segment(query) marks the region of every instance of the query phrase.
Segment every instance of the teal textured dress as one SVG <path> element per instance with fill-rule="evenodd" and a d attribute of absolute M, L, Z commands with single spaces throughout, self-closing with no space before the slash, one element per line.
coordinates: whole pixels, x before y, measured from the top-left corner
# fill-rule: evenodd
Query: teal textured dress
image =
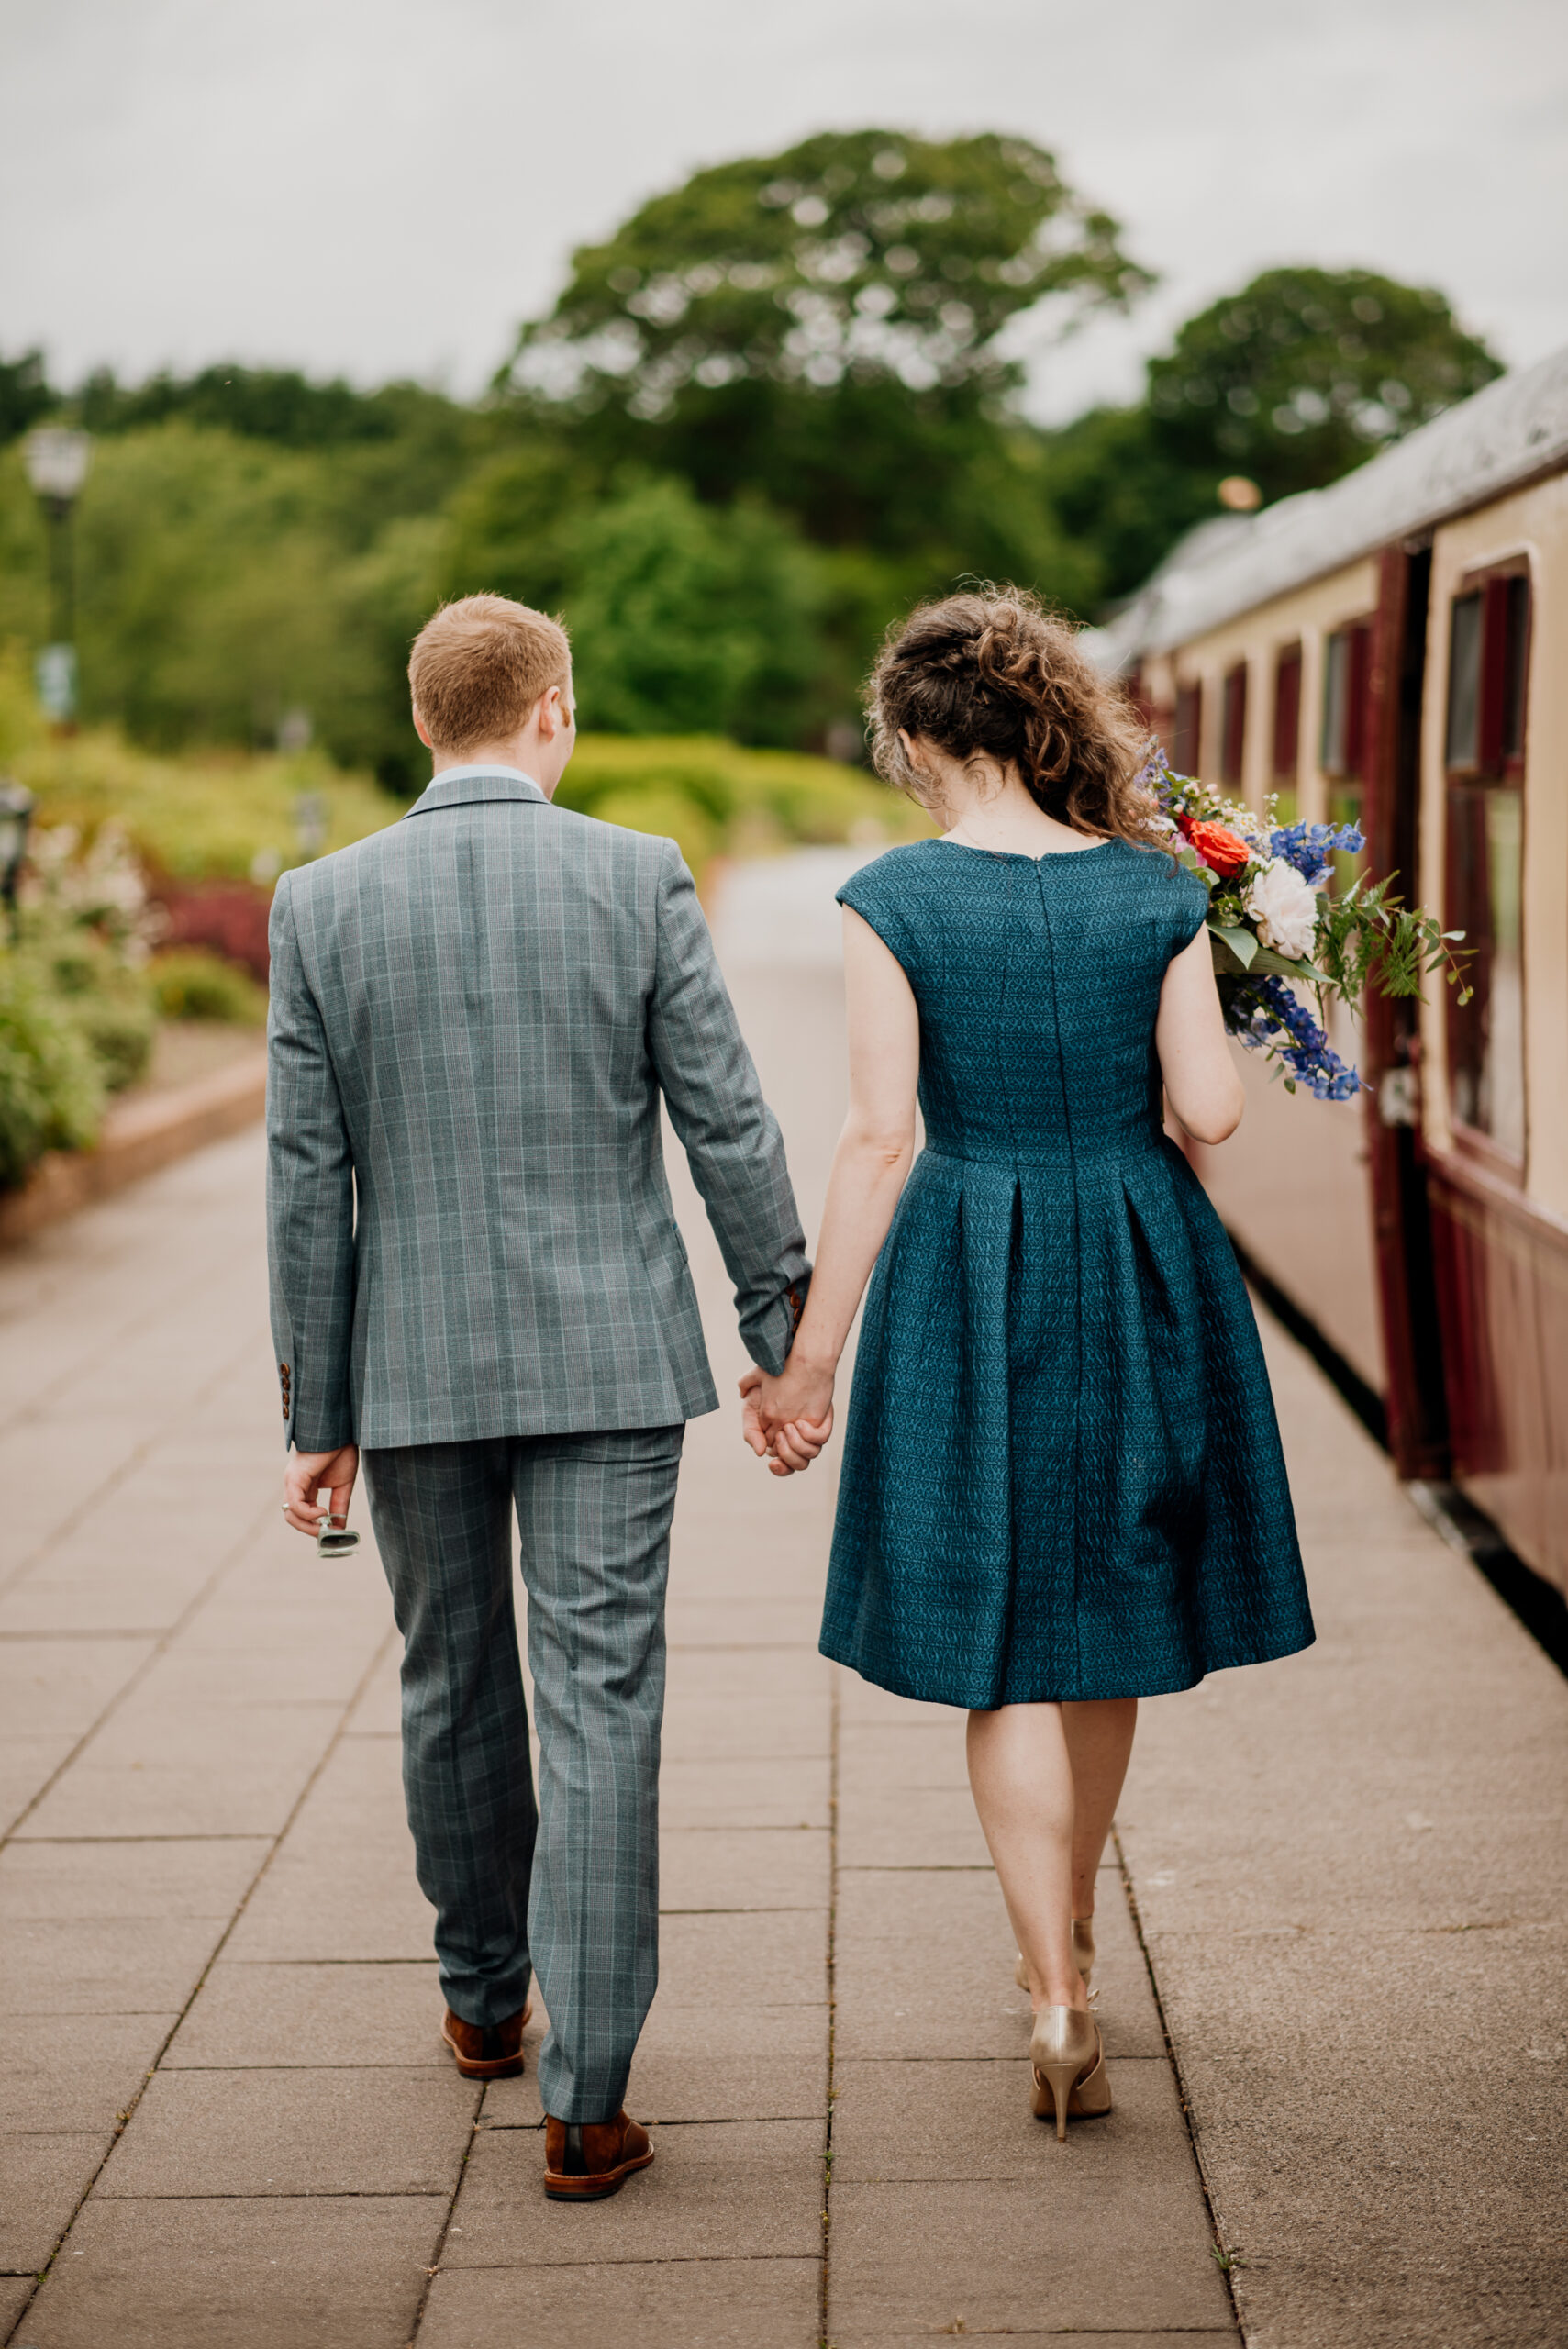
<path fill-rule="evenodd" d="M 1191 1687 L 1211 1670 L 1282 1657 L 1314 1639 L 1275 1415 L 1251 1308 L 1228 1237 L 1182 1153 L 1163 1133 L 1154 1032 L 1165 968 L 1205 919 L 1202 885 L 1162 852 L 1118 840 L 1036 860 L 932 841 L 896 849 L 861 870 L 839 894 L 886 942 L 909 978 L 920 1019 L 920 1101 L 927 1134 L 871 1280 L 858 1348 L 821 1642 L 823 1652 L 897 1694 L 964 1707 L 1150 1695 Z"/>

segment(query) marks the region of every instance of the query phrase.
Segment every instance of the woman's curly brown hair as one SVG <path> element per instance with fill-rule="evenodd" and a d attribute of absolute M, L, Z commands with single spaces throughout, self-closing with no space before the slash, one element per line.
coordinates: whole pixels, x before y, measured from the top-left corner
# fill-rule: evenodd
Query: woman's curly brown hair
<path fill-rule="evenodd" d="M 890 630 L 866 687 L 873 764 L 885 781 L 918 798 L 917 782 L 899 740 L 900 730 L 921 737 L 960 762 L 984 756 L 1016 766 L 1032 796 L 1048 815 L 1081 832 L 1158 846 L 1160 835 L 1146 829 L 1156 805 L 1136 780 L 1146 756 L 1146 735 L 1117 687 L 1098 673 L 1082 648 L 1075 630 L 1026 589 L 986 586 L 921 606 Z"/>

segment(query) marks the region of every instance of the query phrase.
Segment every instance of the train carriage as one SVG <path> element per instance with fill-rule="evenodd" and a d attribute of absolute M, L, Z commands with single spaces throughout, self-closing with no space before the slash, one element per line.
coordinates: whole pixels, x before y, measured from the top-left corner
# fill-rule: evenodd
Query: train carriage
<path fill-rule="evenodd" d="M 1425 1006 L 1376 1000 L 1358 1034 L 1335 1037 L 1368 1080 L 1361 1103 L 1334 1106 L 1286 1096 L 1248 1053 L 1249 1115 L 1232 1144 L 1194 1156 L 1242 1252 L 1382 1404 L 1391 1453 L 1405 1478 L 1456 1482 L 1538 1575 L 1568 1591 L 1568 351 L 1488 387 L 1330 488 L 1206 525 L 1182 544 L 1102 636 L 1103 651 L 1148 710 L 1175 767 L 1310 821 L 1355 818 L 1366 836 L 1365 863 L 1465 931 L 1474 998 L 1466 1006 L 1435 982 Z"/>

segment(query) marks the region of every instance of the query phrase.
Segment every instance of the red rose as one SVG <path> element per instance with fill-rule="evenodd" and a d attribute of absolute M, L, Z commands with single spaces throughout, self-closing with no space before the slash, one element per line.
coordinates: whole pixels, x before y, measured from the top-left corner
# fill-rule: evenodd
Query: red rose
<path fill-rule="evenodd" d="M 1198 821 L 1178 817 L 1178 827 L 1204 862 L 1221 878 L 1229 878 L 1243 870 L 1250 860 L 1251 852 L 1245 841 L 1228 828 L 1211 821 Z"/>

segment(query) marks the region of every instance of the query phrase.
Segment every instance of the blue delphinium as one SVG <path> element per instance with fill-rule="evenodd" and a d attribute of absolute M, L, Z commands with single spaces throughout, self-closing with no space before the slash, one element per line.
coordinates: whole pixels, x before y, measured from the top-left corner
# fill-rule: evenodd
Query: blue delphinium
<path fill-rule="evenodd" d="M 1314 888 L 1320 885 L 1329 876 L 1330 856 L 1334 852 L 1359 852 L 1365 845 L 1363 834 L 1353 825 L 1334 826 L 1299 822 L 1273 830 L 1270 841 L 1271 853 L 1290 863 Z"/>
<path fill-rule="evenodd" d="M 1268 1052 L 1283 1064 L 1292 1080 L 1302 1084 L 1319 1100 L 1340 1101 L 1354 1097 L 1362 1087 L 1359 1074 L 1333 1052 L 1322 1029 L 1281 978 L 1273 974 L 1249 978 L 1234 989 L 1227 1008 L 1227 1025 L 1245 1046 Z"/>

